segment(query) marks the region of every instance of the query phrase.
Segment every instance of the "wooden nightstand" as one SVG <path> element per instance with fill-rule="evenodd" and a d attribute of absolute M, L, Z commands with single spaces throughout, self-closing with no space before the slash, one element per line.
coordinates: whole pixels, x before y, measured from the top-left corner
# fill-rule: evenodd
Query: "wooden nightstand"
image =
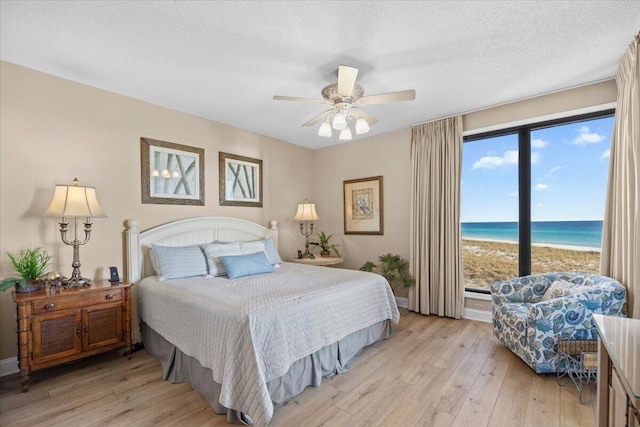
<path fill-rule="evenodd" d="M 131 285 L 127 283 L 114 283 L 104 280 L 96 280 L 91 286 L 61 289 L 57 293 L 53 288 L 31 293 L 14 293 L 14 299 L 17 305 L 19 364 L 23 392 L 29 391 L 29 374 L 33 371 L 125 346 L 125 354 L 130 360 L 132 348 L 131 325 Z"/>
<path fill-rule="evenodd" d="M 325 257 L 317 256 L 313 259 L 309 258 L 300 258 L 302 259 L 297 258 L 291 259 L 290 262 L 305 264 L 309 265 L 324 266 L 328 266 L 340 264 L 343 262 L 343 258 L 331 256 L 332 257 Z"/>

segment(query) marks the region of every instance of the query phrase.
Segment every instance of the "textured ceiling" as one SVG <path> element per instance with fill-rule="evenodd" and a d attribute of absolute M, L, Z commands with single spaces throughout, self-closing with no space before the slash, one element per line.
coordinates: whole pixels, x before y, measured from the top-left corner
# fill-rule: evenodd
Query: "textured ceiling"
<path fill-rule="evenodd" d="M 339 143 L 336 131 L 331 139 L 317 137 L 317 126 L 304 128 L 300 125 L 327 108 L 323 104 L 272 101 L 273 94 L 318 98 L 322 87 L 337 80 L 335 72 L 339 63 L 360 68 L 359 82 L 367 95 L 414 88 L 417 94 L 415 101 L 364 107 L 365 111 L 379 120 L 367 136 L 408 128 L 413 124 L 614 77 L 622 54 L 640 28 L 640 1 L 449 1 L 413 2 L 381 1 L 353 2 L 130 1 L 0 1 L 0 56 L 3 60 L 311 148 L 318 148 Z"/>

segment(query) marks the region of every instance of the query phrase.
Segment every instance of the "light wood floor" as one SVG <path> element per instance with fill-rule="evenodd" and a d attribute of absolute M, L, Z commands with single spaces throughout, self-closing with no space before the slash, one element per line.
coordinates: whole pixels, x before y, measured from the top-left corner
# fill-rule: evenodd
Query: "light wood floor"
<path fill-rule="evenodd" d="M 471 321 L 422 316 L 402 310 L 402 318 L 391 338 L 367 348 L 353 363 L 349 373 L 324 380 L 320 388 L 309 387 L 302 394 L 275 410 L 273 426 L 528 426 L 595 426 L 594 404 L 582 405 L 572 384 L 560 388 L 553 375 L 538 376 L 494 338 L 489 324 Z M 139 351 L 128 361 L 114 352 L 97 356 L 78 362 L 33 373 L 31 390 L 20 394 L 17 374 L 0 378 L 0 424 L 4 426 L 23 425 L 71 426 L 136 425 L 227 426 L 225 417 L 216 415 L 203 399 L 186 384 L 173 384 L 161 380 L 161 366 L 145 351 Z"/>

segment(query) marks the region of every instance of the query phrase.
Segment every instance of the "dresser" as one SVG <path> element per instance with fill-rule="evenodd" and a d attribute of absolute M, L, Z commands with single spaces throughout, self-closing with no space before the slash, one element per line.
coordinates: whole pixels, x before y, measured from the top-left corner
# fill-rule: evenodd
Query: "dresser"
<path fill-rule="evenodd" d="M 28 293 L 14 293 L 14 299 L 17 305 L 18 337 L 18 359 L 23 392 L 29 390 L 29 376 L 32 371 L 56 365 L 125 346 L 125 353 L 130 359 L 132 347 L 131 326 L 131 285 L 127 283 L 114 283 L 104 280 L 94 281 L 90 286 L 58 289 L 49 289 Z"/>
<path fill-rule="evenodd" d="M 631 319 L 593 314 L 599 336 L 598 353 L 599 362 L 598 373 L 597 406 L 597 426 L 602 427 L 608 426 L 617 427 L 640 427 L 640 319 Z"/>

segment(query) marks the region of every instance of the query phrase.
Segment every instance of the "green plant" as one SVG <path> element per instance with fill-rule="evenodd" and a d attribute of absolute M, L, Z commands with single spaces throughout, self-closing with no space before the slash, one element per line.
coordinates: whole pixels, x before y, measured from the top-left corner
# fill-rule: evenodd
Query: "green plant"
<path fill-rule="evenodd" d="M 321 248 L 322 251 L 327 252 L 333 250 L 338 257 L 340 256 L 339 252 L 337 248 L 338 245 L 334 245 L 330 244 L 330 239 L 335 235 L 333 234 L 327 235 L 322 231 L 316 235 L 316 241 L 310 241 L 309 244 Z"/>
<path fill-rule="evenodd" d="M 389 253 L 378 257 L 378 264 L 368 261 L 359 269 L 362 271 L 372 272 L 382 275 L 388 281 L 392 288 L 396 285 L 401 284 L 403 287 L 408 288 L 412 287 L 415 283 L 415 279 L 409 270 L 409 262 L 400 256 Z"/>
<path fill-rule="evenodd" d="M 31 282 L 41 278 L 45 271 L 51 258 L 44 248 L 40 248 L 22 250 L 19 254 L 14 254 L 6 252 L 15 271 L 20 274 L 21 278 L 10 277 L 5 279 L 0 282 L 0 291 L 4 291 L 16 285 L 17 284 L 25 289 L 27 282 Z"/>

